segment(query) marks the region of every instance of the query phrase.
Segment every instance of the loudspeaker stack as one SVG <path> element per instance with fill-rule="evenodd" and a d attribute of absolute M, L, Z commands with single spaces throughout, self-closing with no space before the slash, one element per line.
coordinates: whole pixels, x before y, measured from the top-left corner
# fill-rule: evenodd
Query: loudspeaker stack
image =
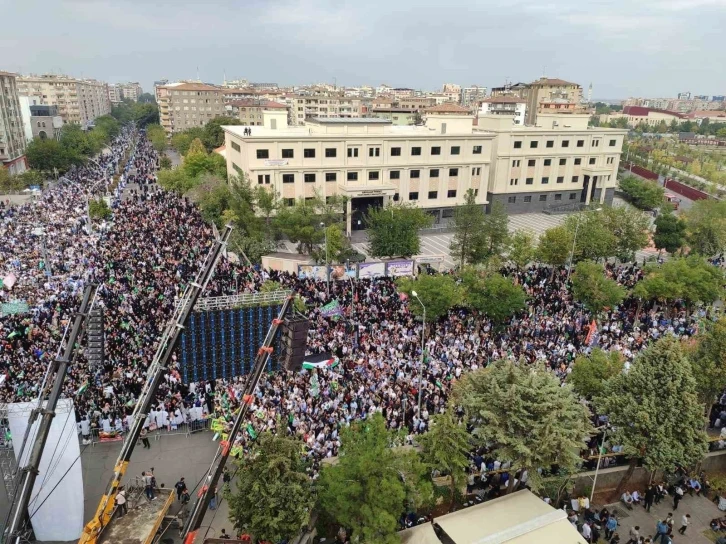
<path fill-rule="evenodd" d="M 285 319 L 282 325 L 281 334 L 281 364 L 285 370 L 297 371 L 301 369 L 304 361 L 307 342 L 307 337 L 309 326 L 309 320 L 305 318 L 294 317 Z"/>

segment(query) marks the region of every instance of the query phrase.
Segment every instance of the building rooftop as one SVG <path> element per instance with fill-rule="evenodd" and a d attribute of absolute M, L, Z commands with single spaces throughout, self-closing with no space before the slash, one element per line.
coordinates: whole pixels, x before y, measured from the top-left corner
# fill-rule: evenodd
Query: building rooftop
<path fill-rule="evenodd" d="M 309 138 L 331 138 L 340 139 L 342 135 L 357 138 L 379 138 L 384 137 L 399 138 L 429 138 L 442 135 L 440 130 L 422 125 L 393 125 L 388 119 L 370 118 L 353 118 L 337 119 L 323 119 L 319 123 L 314 120 L 307 120 L 305 125 L 299 126 L 285 126 L 277 129 L 273 129 L 262 126 L 249 127 L 234 125 L 222 127 L 224 131 L 242 140 L 266 139 L 268 138 L 277 140 Z M 473 125 L 468 125 L 468 131 L 453 131 L 451 126 L 446 135 L 451 137 L 476 135 L 482 137 L 486 131 L 473 132 Z M 252 128 L 251 135 L 244 135 L 245 128 Z"/>
<path fill-rule="evenodd" d="M 468 108 L 449 102 L 440 105 L 431 107 L 424 110 L 427 113 L 441 113 L 464 114 L 469 114 L 470 112 L 469 108 Z"/>
<path fill-rule="evenodd" d="M 339 125 L 350 124 L 363 125 L 367 124 L 384 125 L 390 124 L 389 120 L 374 117 L 362 118 L 323 118 L 315 117 L 308 120 L 310 122 L 318 124 L 332 124 Z"/>
<path fill-rule="evenodd" d="M 648 116 L 650 112 L 666 114 L 681 118 L 685 118 L 688 116 L 686 114 L 668 110 L 657 108 L 652 108 L 641 106 L 625 106 L 622 112 L 624 115 L 641 116 Z"/>
<path fill-rule="evenodd" d="M 0 70 L 0 76 L 17 76 L 17 74 L 15 73 L 4 71 Z"/>
<path fill-rule="evenodd" d="M 201 83 L 177 83 L 161 86 L 160 88 L 164 87 L 173 88 L 174 90 L 193 91 L 223 91 L 223 89 L 214 86 Z"/>
<path fill-rule="evenodd" d="M 246 100 L 235 100 L 227 102 L 227 104 L 239 107 L 261 107 L 267 109 L 287 109 L 287 106 L 270 100 L 258 99 L 248 99 Z"/>
<path fill-rule="evenodd" d="M 562 86 L 581 86 L 576 83 L 570 82 L 557 78 L 549 78 L 543 77 L 529 84 L 530 85 L 539 85 Z"/>
<path fill-rule="evenodd" d="M 482 100 L 482 102 L 491 103 L 526 103 L 526 101 L 520 98 L 513 96 L 501 95 Z"/>

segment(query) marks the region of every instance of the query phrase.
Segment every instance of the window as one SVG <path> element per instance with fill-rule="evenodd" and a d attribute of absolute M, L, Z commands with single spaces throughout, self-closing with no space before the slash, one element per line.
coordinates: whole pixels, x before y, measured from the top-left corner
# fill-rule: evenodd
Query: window
<path fill-rule="evenodd" d="M 326 148 L 325 151 L 325 157 L 328 158 L 333 158 L 337 157 L 337 149 L 335 148 Z"/>
<path fill-rule="evenodd" d="M 438 192 L 436 191 L 429 191 L 428 194 L 428 199 L 437 199 L 438 197 Z"/>
<path fill-rule="evenodd" d="M 294 158 L 294 150 L 292 149 L 282 149 L 282 158 Z"/>
<path fill-rule="evenodd" d="M 262 183 L 269 184 L 270 182 L 270 176 L 269 174 L 265 175 L 260 174 L 259 176 L 258 174 L 258 184 L 264 184 Z"/>
<path fill-rule="evenodd" d="M 457 194 L 457 191 L 455 190 L 448 190 L 447 193 L 447 197 L 450 198 L 455 198 Z"/>
<path fill-rule="evenodd" d="M 512 167 L 519 167 L 521 163 L 521 161 L 519 160 L 513 160 L 512 163 Z"/>
<path fill-rule="evenodd" d="M 439 169 L 431 169 L 430 172 L 430 178 L 438 178 L 439 176 Z"/>
<path fill-rule="evenodd" d="M 415 179 L 420 178 L 420 170 L 410 170 L 410 177 L 411 179 Z"/>
<path fill-rule="evenodd" d="M 598 139 L 593 139 L 592 144 L 593 147 L 598 147 L 599 145 L 600 140 Z"/>
<path fill-rule="evenodd" d="M 233 141 L 232 140 L 231 145 L 232 149 L 239 152 L 240 150 L 240 145 Z"/>
<path fill-rule="evenodd" d="M 481 171 L 481 168 L 479 167 L 473 167 L 472 170 L 472 176 L 475 176 L 480 175 Z"/>
<path fill-rule="evenodd" d="M 559 161 L 559 165 L 562 166 L 566 165 L 567 159 L 565 158 L 560 158 Z"/>
<path fill-rule="evenodd" d="M 450 168 L 449 171 L 449 176 L 452 177 L 457 177 L 459 173 L 459 169 L 457 168 Z"/>
<path fill-rule="evenodd" d="M 335 172 L 327 172 L 325 175 L 325 181 L 328 182 L 333 182 L 337 181 L 337 173 Z"/>
<path fill-rule="evenodd" d="M 304 182 L 307 183 L 314 183 L 316 180 L 316 174 L 314 173 L 308 173 L 304 174 Z"/>
<path fill-rule="evenodd" d="M 576 142 L 577 147 L 584 147 L 584 140 L 577 140 L 577 144 Z"/>
<path fill-rule="evenodd" d="M 400 171 L 390 171 L 390 176 L 388 177 L 392 180 L 396 180 L 400 179 Z"/>
<path fill-rule="evenodd" d="M 539 195 L 539 200 L 540 202 L 547 201 L 547 195 Z"/>
<path fill-rule="evenodd" d="M 564 183 L 564 176 L 558 176 L 556 180 L 557 183 Z"/>
<path fill-rule="evenodd" d="M 455 210 L 451 208 L 447 208 L 449 209 L 444 209 L 442 212 L 442 218 L 450 218 L 454 217 Z"/>
<path fill-rule="evenodd" d="M 392 147 L 391 150 L 391 156 L 401 156 L 401 148 L 399 147 Z"/>
<path fill-rule="evenodd" d="M 569 195 L 569 199 L 571 200 L 575 200 L 577 195 L 576 193 L 572 193 Z"/>
<path fill-rule="evenodd" d="M 541 182 L 543 184 L 548 184 L 549 182 L 549 177 L 542 177 Z"/>
<path fill-rule="evenodd" d="M 613 164 L 614 160 L 614 158 L 612 157 L 608 157 L 607 160 L 607 164 Z"/>
<path fill-rule="evenodd" d="M 566 148 L 569 147 L 569 140 L 563 140 L 562 143 L 562 147 Z"/>
<path fill-rule="evenodd" d="M 559 201 L 562 200 L 562 194 L 555 194 L 554 199 L 555 201 Z"/>
<path fill-rule="evenodd" d="M 347 152 L 348 159 L 349 158 L 357 158 L 359 155 L 359 149 L 356 147 L 348 147 Z"/>
<path fill-rule="evenodd" d="M 256 151 L 256 155 L 257 159 L 268 159 L 269 157 L 269 150 L 265 149 L 259 149 Z"/>
<path fill-rule="evenodd" d="M 533 185 L 533 179 L 532 177 L 528 177 L 525 182 L 526 182 L 527 185 Z"/>
<path fill-rule="evenodd" d="M 478 197 L 479 191 L 478 187 L 477 189 L 474 189 L 474 193 L 476 197 L 477 195 Z"/>
<path fill-rule="evenodd" d="M 295 198 L 283 198 L 285 206 L 291 207 L 295 205 Z"/>
<path fill-rule="evenodd" d="M 528 162 L 528 167 L 535 167 L 536 165 L 536 160 L 534 159 L 529 159 Z"/>
<path fill-rule="evenodd" d="M 551 159 L 545 159 L 544 162 L 544 166 L 551 166 Z"/>
<path fill-rule="evenodd" d="M 533 149 L 538 147 L 538 141 L 531 141 L 530 144 L 530 148 L 534 148 Z"/>
<path fill-rule="evenodd" d="M 380 172 L 378 171 L 370 171 L 368 174 L 368 179 L 372 181 L 379 180 L 380 174 Z"/>
<path fill-rule="evenodd" d="M 459 155 L 460 153 L 460 146 L 452 146 L 451 149 L 451 155 Z"/>
<path fill-rule="evenodd" d="M 411 155 L 414 156 L 420 156 L 421 154 L 421 147 L 412 147 L 411 150 Z"/>
<path fill-rule="evenodd" d="M 480 145 L 478 145 L 473 147 L 473 154 L 482 154 L 482 146 Z"/>
<path fill-rule="evenodd" d="M 573 176 L 572 179 L 572 183 L 577 183 L 579 180 L 579 176 Z"/>
<path fill-rule="evenodd" d="M 440 146 L 436 146 L 431 148 L 431 155 L 440 155 L 441 153 L 441 148 Z"/>
<path fill-rule="evenodd" d="M 315 199 L 315 197 L 305 197 L 305 202 L 308 203 L 312 203 Z"/>
<path fill-rule="evenodd" d="M 369 150 L 369 157 L 379 157 L 380 155 L 380 148 L 378 147 L 370 147 Z"/>
<path fill-rule="evenodd" d="M 294 174 L 283 174 L 282 177 L 282 182 L 285 183 L 294 183 Z"/>
<path fill-rule="evenodd" d="M 242 174 L 243 174 L 243 171 L 237 164 L 233 163 L 233 168 L 237 173 Z M 4 152 L 4 149 L 0 149 L 0 151 Z"/>
<path fill-rule="evenodd" d="M 512 204 L 515 203 L 516 203 L 516 196 L 509 196 L 508 199 L 508 203 Z"/>
<path fill-rule="evenodd" d="M 546 141 L 546 147 L 549 148 L 553 148 L 554 146 L 554 141 L 550 140 Z"/>
<path fill-rule="evenodd" d="M 589 165 L 593 165 L 596 164 L 596 159 L 597 158 L 594 157 L 590 158 L 588 163 Z"/>
<path fill-rule="evenodd" d="M 581 160 L 583 159 L 579 158 L 575 158 L 574 161 L 574 165 L 579 165 L 581 164 Z"/>
<path fill-rule="evenodd" d="M 613 139 L 609 141 L 609 146 L 612 147 L 616 146 L 616 140 Z"/>
<path fill-rule="evenodd" d="M 304 149 L 304 158 L 315 158 L 315 149 L 313 148 L 308 148 Z"/>
<path fill-rule="evenodd" d="M 514 148 L 517 149 L 523 148 L 522 147 L 522 141 L 515 141 L 514 144 Z"/>
<path fill-rule="evenodd" d="M 408 199 L 411 201 L 418 200 L 418 192 L 409 192 Z"/>
<path fill-rule="evenodd" d="M 532 197 L 530 196 L 525 196 L 524 198 L 524 202 L 527 203 L 528 203 L 532 201 Z"/>
<path fill-rule="evenodd" d="M 357 181 L 358 179 L 358 172 L 347 172 L 347 181 Z"/>
<path fill-rule="evenodd" d="M 510 186 L 514 186 L 518 185 L 518 178 L 514 178 L 510 179 Z"/>

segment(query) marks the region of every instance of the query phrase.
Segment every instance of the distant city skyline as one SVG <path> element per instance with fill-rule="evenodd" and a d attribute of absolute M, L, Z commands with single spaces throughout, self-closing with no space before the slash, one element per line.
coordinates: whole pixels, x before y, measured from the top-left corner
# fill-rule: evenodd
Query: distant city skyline
<path fill-rule="evenodd" d="M 158 2 L 153 5 L 137 0 L 62 0 L 47 4 L 32 0 L 20 3 L 6 2 L 2 10 L 6 24 L 0 37 L 0 69 L 23 73 L 60 73 L 112 82 L 139 81 L 144 91 L 152 91 L 153 80 L 197 79 L 221 85 L 223 78 L 276 82 L 282 86 L 327 82 L 347 86 L 387 84 L 429 90 L 439 89 L 444 82 L 501 86 L 506 80 L 530 82 L 544 75 L 580 83 L 585 89 L 593 83 L 593 98 L 622 99 L 632 96 L 675 97 L 681 92 L 711 96 L 726 94 L 726 73 L 719 68 L 726 63 L 726 53 L 721 46 L 721 30 L 726 27 L 726 0 L 614 1 L 604 5 L 562 0 L 549 4 L 528 0 L 494 0 L 479 4 L 457 0 L 445 3 L 401 1 L 348 4 L 326 0 L 293 0 L 233 2 L 229 0 Z"/>

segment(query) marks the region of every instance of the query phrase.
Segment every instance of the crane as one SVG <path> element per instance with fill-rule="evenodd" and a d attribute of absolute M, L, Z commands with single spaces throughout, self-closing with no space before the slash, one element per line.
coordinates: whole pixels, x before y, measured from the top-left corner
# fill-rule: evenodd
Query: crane
<path fill-rule="evenodd" d="M 104 528 L 111 522 L 114 511 L 115 499 L 129 463 L 137 441 L 140 437 L 144 423 L 160 384 L 191 313 L 200 295 L 213 275 L 216 265 L 228 242 L 232 227 L 227 225 L 223 234 L 217 239 L 204 264 L 195 278 L 185 291 L 172 319 L 161 337 L 153 360 L 148 370 L 148 377 L 132 415 L 132 421 L 114 468 L 114 473 L 93 517 L 83 529 L 79 544 L 96 544 Z"/>

